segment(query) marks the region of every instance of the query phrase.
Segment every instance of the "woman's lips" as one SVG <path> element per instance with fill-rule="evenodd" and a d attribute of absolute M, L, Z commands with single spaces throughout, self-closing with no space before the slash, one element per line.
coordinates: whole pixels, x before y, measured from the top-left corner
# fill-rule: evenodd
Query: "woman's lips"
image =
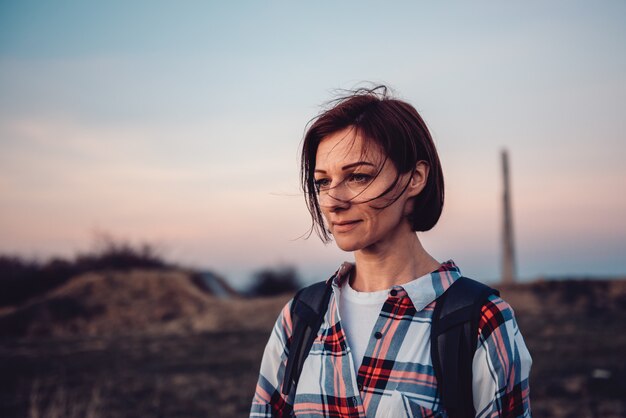
<path fill-rule="evenodd" d="M 359 220 L 354 220 L 356 221 L 334 222 L 333 225 L 333 232 L 336 233 L 344 233 L 350 231 L 356 227 L 361 221 Z"/>

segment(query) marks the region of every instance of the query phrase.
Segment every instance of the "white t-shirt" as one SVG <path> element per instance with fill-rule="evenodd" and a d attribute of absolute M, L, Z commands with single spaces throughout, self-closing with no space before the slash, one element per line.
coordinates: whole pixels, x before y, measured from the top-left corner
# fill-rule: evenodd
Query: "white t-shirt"
<path fill-rule="evenodd" d="M 375 324 L 380 314 L 383 305 L 389 294 L 389 289 L 372 292 L 359 292 L 351 288 L 348 280 L 341 288 L 339 307 L 339 313 L 341 320 L 341 324 L 346 336 L 348 345 L 352 352 L 352 357 L 356 371 L 358 371 L 369 342 Z"/>

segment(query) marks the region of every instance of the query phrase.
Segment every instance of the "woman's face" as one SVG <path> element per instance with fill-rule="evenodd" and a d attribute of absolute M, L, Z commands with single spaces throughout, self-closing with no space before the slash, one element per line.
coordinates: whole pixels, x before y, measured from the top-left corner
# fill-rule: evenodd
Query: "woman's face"
<path fill-rule="evenodd" d="M 385 155 L 376 143 L 368 143 L 367 152 L 363 153 L 365 139 L 360 135 L 356 134 L 351 126 L 322 139 L 317 149 L 315 171 L 315 179 L 320 207 L 328 228 L 332 234 L 339 248 L 345 251 L 356 251 L 371 248 L 385 242 L 391 242 L 398 234 L 413 233 L 406 217 L 412 210 L 412 197 L 418 194 L 423 187 L 424 179 L 420 179 L 420 170 L 401 175 L 395 187 L 388 193 L 381 196 L 394 182 L 397 176 L 397 171 L 390 160 L 385 161 Z"/>

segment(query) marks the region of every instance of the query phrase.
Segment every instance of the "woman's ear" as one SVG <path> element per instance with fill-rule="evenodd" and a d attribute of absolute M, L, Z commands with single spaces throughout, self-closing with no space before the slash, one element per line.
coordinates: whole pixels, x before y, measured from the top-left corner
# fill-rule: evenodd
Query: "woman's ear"
<path fill-rule="evenodd" d="M 411 174 L 411 177 L 409 185 L 407 189 L 408 195 L 409 197 L 413 197 L 418 195 L 423 190 L 426 185 L 428 177 L 429 171 L 429 166 L 427 161 L 421 160 L 417 162 L 417 163 L 415 168 Z"/>

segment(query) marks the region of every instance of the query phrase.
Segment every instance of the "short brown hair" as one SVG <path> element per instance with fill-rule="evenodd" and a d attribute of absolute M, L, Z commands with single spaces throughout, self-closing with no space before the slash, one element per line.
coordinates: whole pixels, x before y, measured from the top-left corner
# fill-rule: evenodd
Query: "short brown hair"
<path fill-rule="evenodd" d="M 378 86 L 370 89 L 359 89 L 330 102 L 331 106 L 312 120 L 304 136 L 301 158 L 301 185 L 305 194 L 307 206 L 312 217 L 312 227 L 324 242 L 330 241 L 329 233 L 324 227 L 323 217 L 321 213 L 314 177 L 317 149 L 322 139 L 345 128 L 352 127 L 366 138 L 379 146 L 387 158 L 391 160 L 398 172 L 397 182 L 400 175 L 412 171 L 419 161 L 425 161 L 429 166 L 428 178 L 424 189 L 415 198 L 413 213 L 409 216 L 413 231 L 427 231 L 434 227 L 440 217 L 444 201 L 444 182 L 440 161 L 430 133 L 425 123 L 415 108 L 406 102 L 389 96 L 387 86 Z"/>

